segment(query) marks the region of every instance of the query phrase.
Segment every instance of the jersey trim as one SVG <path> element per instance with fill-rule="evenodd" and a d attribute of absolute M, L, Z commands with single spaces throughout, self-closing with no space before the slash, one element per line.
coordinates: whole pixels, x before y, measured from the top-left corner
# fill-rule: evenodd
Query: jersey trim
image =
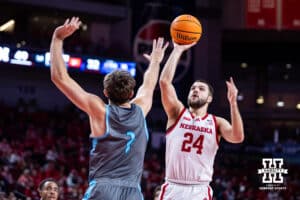
<path fill-rule="evenodd" d="M 211 191 L 210 187 L 208 185 L 208 196 L 209 200 L 212 200 Z"/>
<path fill-rule="evenodd" d="M 191 113 L 189 109 L 188 111 L 192 118 L 193 120 L 195 118 L 194 114 L 192 112 Z"/>
<path fill-rule="evenodd" d="M 174 124 L 172 125 L 166 130 L 166 134 L 168 134 L 172 131 L 179 121 L 184 112 L 185 112 L 186 108 L 184 107 L 177 118 Z"/>
<path fill-rule="evenodd" d="M 109 120 L 110 106 L 108 105 L 106 105 L 106 133 L 109 133 L 110 129 L 109 131 Z"/>
<path fill-rule="evenodd" d="M 216 116 L 214 115 L 212 115 L 215 127 L 216 137 L 216 141 L 219 147 L 219 141 L 220 143 L 218 136 L 219 136 L 219 132 L 217 123 Z"/>
<path fill-rule="evenodd" d="M 166 189 L 168 185 L 168 183 L 166 183 L 162 185 L 162 188 L 159 199 L 162 200 L 163 200 L 164 195 L 166 191 Z"/>
<path fill-rule="evenodd" d="M 136 104 L 135 104 L 137 108 L 139 108 L 141 111 L 144 118 L 144 128 L 146 135 L 147 141 L 149 141 L 149 134 L 146 120 L 146 116 L 144 114 L 140 106 Z"/>
<path fill-rule="evenodd" d="M 85 194 L 84 195 L 83 199 L 81 200 L 87 200 L 91 197 L 90 196 L 93 189 L 96 185 L 96 181 L 95 180 L 91 180 L 89 183 L 89 186 Z"/>
<path fill-rule="evenodd" d="M 96 148 L 98 141 L 98 139 L 96 138 L 92 138 L 92 147 L 90 151 L 90 155 L 93 154 Z"/>
<path fill-rule="evenodd" d="M 149 134 L 147 126 L 147 123 L 145 119 L 144 120 L 144 127 L 146 135 L 147 142 L 149 139 Z"/>
<path fill-rule="evenodd" d="M 109 105 L 106 105 L 105 121 L 106 125 L 106 130 L 104 134 L 100 136 L 96 137 L 90 137 L 91 139 L 95 139 L 100 140 L 106 138 L 109 134 L 109 115 L 110 109 Z"/>
<path fill-rule="evenodd" d="M 201 119 L 201 120 L 205 120 L 208 116 L 210 114 L 206 113 Z"/>
<path fill-rule="evenodd" d="M 207 112 L 201 119 L 201 120 L 205 120 L 209 115 Z M 190 114 L 193 120 L 195 117 L 196 117 L 193 113 L 189 111 Z"/>

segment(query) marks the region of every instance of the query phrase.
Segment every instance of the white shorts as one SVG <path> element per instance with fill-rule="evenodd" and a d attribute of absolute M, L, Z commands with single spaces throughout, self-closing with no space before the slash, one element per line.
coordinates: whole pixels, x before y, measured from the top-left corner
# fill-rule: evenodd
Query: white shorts
<path fill-rule="evenodd" d="M 213 191 L 209 185 L 188 185 L 165 182 L 161 187 L 161 192 L 159 198 L 159 200 L 212 200 L 213 195 Z"/>

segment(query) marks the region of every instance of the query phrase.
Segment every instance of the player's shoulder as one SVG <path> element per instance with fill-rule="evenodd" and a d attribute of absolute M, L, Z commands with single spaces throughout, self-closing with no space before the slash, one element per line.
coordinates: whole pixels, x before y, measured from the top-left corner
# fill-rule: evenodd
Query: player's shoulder
<path fill-rule="evenodd" d="M 215 115 L 211 115 L 215 118 L 216 123 L 219 125 L 224 123 L 228 123 L 228 120 L 227 120 L 223 117 Z"/>
<path fill-rule="evenodd" d="M 103 100 L 98 96 L 93 94 L 89 94 L 88 103 L 88 110 L 86 112 L 91 116 L 98 116 L 105 113 L 106 111 L 106 107 L 107 103 L 106 105 Z"/>
<path fill-rule="evenodd" d="M 130 110 L 133 111 L 144 113 L 143 112 L 142 106 L 141 106 L 138 104 L 134 103 L 130 103 Z"/>

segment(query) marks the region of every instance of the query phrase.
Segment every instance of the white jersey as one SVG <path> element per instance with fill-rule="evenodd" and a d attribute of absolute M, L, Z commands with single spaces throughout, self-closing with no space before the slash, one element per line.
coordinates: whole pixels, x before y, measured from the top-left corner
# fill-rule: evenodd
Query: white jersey
<path fill-rule="evenodd" d="M 183 184 L 204 184 L 208 183 L 212 180 L 214 159 L 219 146 L 218 142 L 216 118 L 214 115 L 208 114 L 201 118 L 199 117 L 195 117 L 190 113 L 188 109 L 184 108 L 180 114 L 174 125 L 173 125 L 167 130 L 166 141 L 166 181 Z"/>

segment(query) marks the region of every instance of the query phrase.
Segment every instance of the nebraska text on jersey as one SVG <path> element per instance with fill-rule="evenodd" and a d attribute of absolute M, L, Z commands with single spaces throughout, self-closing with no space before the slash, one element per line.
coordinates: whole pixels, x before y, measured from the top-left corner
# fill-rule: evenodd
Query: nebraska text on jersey
<path fill-rule="evenodd" d="M 194 131 L 198 131 L 206 133 L 212 134 L 212 129 L 210 128 L 197 126 L 195 125 L 191 125 L 183 123 L 181 123 L 180 126 L 180 128 L 194 130 Z"/>

